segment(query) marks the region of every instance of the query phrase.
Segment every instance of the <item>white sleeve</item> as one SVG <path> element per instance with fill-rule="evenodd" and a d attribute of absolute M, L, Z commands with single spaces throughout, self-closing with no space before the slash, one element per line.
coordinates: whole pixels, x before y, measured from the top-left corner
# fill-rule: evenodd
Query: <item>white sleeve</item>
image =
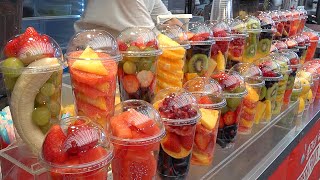
<path fill-rule="evenodd" d="M 171 13 L 163 3 L 161 0 L 155 0 L 154 6 L 151 12 L 151 16 L 153 21 L 156 22 L 158 14 L 159 15 L 171 15 Z"/>

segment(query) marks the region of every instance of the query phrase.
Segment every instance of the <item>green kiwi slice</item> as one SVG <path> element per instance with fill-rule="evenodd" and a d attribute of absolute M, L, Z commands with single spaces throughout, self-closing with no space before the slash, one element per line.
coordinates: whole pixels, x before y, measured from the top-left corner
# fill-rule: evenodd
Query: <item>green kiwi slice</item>
<path fill-rule="evenodd" d="M 264 85 L 261 89 L 259 99 L 260 100 L 264 99 L 266 95 L 267 89 Z"/>
<path fill-rule="evenodd" d="M 271 41 L 268 39 L 262 39 L 261 41 L 260 39 L 258 46 L 258 50 L 259 52 L 264 54 L 269 53 L 271 45 Z"/>
<path fill-rule="evenodd" d="M 270 100 L 275 98 L 277 94 L 278 88 L 278 84 L 276 83 L 274 83 L 272 87 L 268 88 L 266 94 L 265 99 Z"/>
<path fill-rule="evenodd" d="M 195 54 L 195 56 L 194 54 L 190 60 L 189 59 L 188 65 L 188 69 L 189 73 L 197 73 L 201 75 L 208 69 L 208 61 L 209 61 L 207 56 L 203 54 Z"/>
<path fill-rule="evenodd" d="M 247 57 L 252 57 L 256 55 L 256 48 L 254 44 L 251 45 L 250 44 L 247 48 L 246 46 L 245 53 L 244 55 Z"/>

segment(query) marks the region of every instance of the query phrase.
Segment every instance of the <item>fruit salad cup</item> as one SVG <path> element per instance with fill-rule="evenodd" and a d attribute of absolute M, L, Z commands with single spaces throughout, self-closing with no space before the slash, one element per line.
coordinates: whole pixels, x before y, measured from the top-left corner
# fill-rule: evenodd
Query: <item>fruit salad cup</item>
<path fill-rule="evenodd" d="M 157 64 L 156 79 L 157 77 L 156 88 L 156 92 L 163 89 L 170 87 L 177 87 L 182 88 L 183 84 L 184 74 L 184 67 L 185 63 L 186 49 L 190 49 L 190 45 L 188 41 L 186 32 L 180 27 L 176 25 L 172 25 L 160 24 L 162 25 L 157 25 L 155 31 L 160 32 L 158 36 L 159 45 L 163 53 L 159 57 Z"/>
<path fill-rule="evenodd" d="M 304 8 L 302 9 L 298 9 L 300 18 L 301 18 L 300 21 L 300 23 L 297 30 L 297 34 L 301 34 L 302 33 L 306 23 L 308 17 L 307 12 Z"/>
<path fill-rule="evenodd" d="M 182 89 L 176 88 L 168 88 L 162 90 L 158 92 L 154 100 L 154 106 L 159 112 L 166 129 L 166 135 L 161 141 L 158 164 L 158 175 L 163 179 L 171 178 L 174 179 L 185 179 L 189 171 L 190 164 L 191 158 L 191 154 L 195 137 L 196 127 L 198 122 L 201 117 L 200 109 L 199 111 L 196 100 L 194 96 Z"/>
<path fill-rule="evenodd" d="M 307 51 L 307 47 L 305 42 L 305 38 L 299 35 L 294 36 L 293 38 L 298 44 L 297 49 L 298 49 L 297 53 L 300 58 L 300 62 L 302 65 L 305 61 Z"/>
<path fill-rule="evenodd" d="M 299 51 L 298 46 L 297 40 L 296 42 L 293 38 L 287 38 L 285 41 L 285 42 L 287 45 L 288 49 L 292 50 L 296 52 L 298 52 Z"/>
<path fill-rule="evenodd" d="M 86 116 L 98 123 L 105 128 L 107 127 L 107 123 L 113 114 L 116 88 L 117 68 L 117 62 L 121 59 L 115 39 L 107 32 L 102 30 L 91 30 L 80 32 L 74 35 L 69 43 L 66 56 L 70 72 L 71 82 L 75 99 L 76 111 L 78 115 Z"/>
<path fill-rule="evenodd" d="M 187 35 L 191 45 L 191 48 L 187 50 L 186 59 L 184 69 L 184 82 L 196 77 L 202 76 L 209 77 L 215 69 L 220 68 L 225 68 L 225 64 L 224 61 L 219 62 L 215 62 L 211 57 L 211 48 L 214 43 L 213 37 L 213 33 L 209 26 L 203 23 L 194 22 L 192 23 L 188 23 L 188 30 Z"/>
<path fill-rule="evenodd" d="M 268 13 L 271 17 L 272 19 L 275 23 L 276 31 L 274 35 L 274 39 L 276 40 L 280 40 L 282 39 L 282 35 L 284 30 L 285 23 L 284 25 L 283 21 L 281 21 L 281 19 L 280 15 L 281 17 L 280 11 L 272 11 Z"/>
<path fill-rule="evenodd" d="M 313 78 L 311 73 L 303 70 L 299 70 L 297 73 L 297 77 L 299 77 L 301 83 L 302 89 L 300 96 L 300 101 L 304 100 L 304 106 L 305 106 L 304 110 L 306 110 L 308 109 L 310 104 L 312 100 L 313 95 L 312 90 L 314 85 L 313 82 Z"/>
<path fill-rule="evenodd" d="M 291 27 L 289 32 L 289 36 L 291 37 L 296 35 L 299 27 L 300 26 L 301 18 L 299 14 L 301 13 L 297 10 L 293 10 L 289 12 L 292 14 L 292 18 Z"/>
<path fill-rule="evenodd" d="M 213 156 L 215 148 L 220 116 L 221 108 L 226 107 L 226 100 L 222 96 L 222 89 L 220 85 L 215 81 L 211 79 L 204 77 L 198 77 L 189 81 L 184 84 L 184 89 L 190 92 L 196 97 L 202 116 L 200 120 L 196 126 L 196 130 L 194 142 L 192 153 L 191 163 L 195 165 L 211 165 L 213 160 Z"/>
<path fill-rule="evenodd" d="M 243 61 L 243 55 L 244 53 L 247 35 L 247 29 L 245 23 L 239 19 L 226 19 L 226 21 L 231 29 L 231 37 L 232 39 L 229 45 L 227 61 L 227 66 L 226 64 L 227 69 L 229 69 L 234 65 L 238 63 Z"/>
<path fill-rule="evenodd" d="M 314 67 L 317 71 L 319 75 L 320 73 L 320 60 L 318 59 L 314 59 L 305 63 L 305 66 L 309 66 Z M 319 84 L 317 91 L 316 98 L 319 99 L 320 97 L 320 86 Z"/>
<path fill-rule="evenodd" d="M 267 13 L 261 13 L 258 17 L 260 21 L 261 26 L 261 30 L 262 29 L 260 34 L 258 43 L 257 48 L 257 53 L 255 59 L 258 59 L 269 55 L 270 54 L 270 50 L 274 34 L 277 32 L 274 21 L 272 19 Z"/>
<path fill-rule="evenodd" d="M 296 77 L 294 83 L 292 91 L 292 96 L 290 97 L 290 101 L 293 102 L 297 102 L 298 100 L 298 104 L 296 108 L 294 114 L 293 121 L 292 123 L 291 119 L 287 119 L 288 126 L 289 125 L 297 125 L 301 124 L 302 116 L 305 108 L 305 104 L 303 99 L 299 97 L 302 91 L 302 88 L 300 80 L 298 77 Z"/>
<path fill-rule="evenodd" d="M 316 66 L 315 64 L 311 66 L 306 64 L 302 67 L 302 69 L 301 70 L 311 73 L 313 81 L 313 85 L 311 89 L 312 91 L 312 98 L 310 102 L 310 104 L 314 102 L 319 86 L 320 80 L 320 74 L 318 74 L 319 70 L 318 72 L 319 66 Z"/>
<path fill-rule="evenodd" d="M 313 59 L 315 52 L 317 48 L 319 38 L 316 32 L 312 31 L 306 31 L 308 32 L 303 32 L 303 34 L 308 36 L 310 40 L 310 45 L 307 50 L 306 60 L 304 61 L 309 61 Z"/>
<path fill-rule="evenodd" d="M 283 50 L 289 49 L 288 48 L 288 47 L 286 43 L 282 41 L 276 40 L 272 42 L 273 46 L 274 44 L 277 49 L 279 53 L 280 52 Z"/>
<path fill-rule="evenodd" d="M 261 90 L 259 97 L 259 101 L 256 110 L 257 110 L 255 116 L 254 120 L 256 124 L 263 123 L 267 123 L 271 120 L 273 112 L 272 110 L 274 109 L 275 105 L 276 98 L 279 86 L 279 82 L 283 77 L 280 70 L 280 65 L 274 61 L 273 62 L 272 58 L 269 56 L 256 61 L 255 63 L 260 69 L 261 70 L 263 75 L 263 79 L 265 82 L 265 86 L 262 87 Z"/>
<path fill-rule="evenodd" d="M 138 99 L 146 101 L 150 103 L 155 93 L 156 79 L 156 68 L 158 56 L 163 52 L 159 48 L 158 41 L 156 35 L 153 31 L 148 28 L 142 27 L 134 27 L 123 30 L 117 38 L 117 40 L 121 54 L 123 55 L 123 60 L 119 63 L 118 70 L 118 75 L 120 95 L 122 101 L 130 99 Z"/>
<path fill-rule="evenodd" d="M 279 12 L 280 20 L 282 23 L 283 25 L 284 23 L 284 27 L 282 35 L 282 39 L 285 39 L 289 37 L 289 34 L 291 26 L 292 14 L 291 16 L 290 11 L 281 11 Z"/>
<path fill-rule="evenodd" d="M 39 34 L 33 27 L 28 27 L 24 33 L 16 36 L 6 43 L 4 47 L 2 56 L 0 59 L 0 72 L 3 78 L 0 79 L 3 83 L 7 91 L 12 119 L 15 127 L 20 137 L 29 147 L 35 153 L 39 153 L 46 133 L 53 123 L 60 121 L 62 74 L 63 70 L 62 53 L 61 49 L 54 39 L 44 34 Z"/>
<path fill-rule="evenodd" d="M 235 71 L 239 73 L 244 79 L 246 83 L 246 89 L 249 93 L 244 97 L 242 110 L 240 115 L 240 119 L 238 132 L 241 134 L 250 134 L 254 123 L 255 112 L 257 111 L 257 106 L 259 101 L 259 97 L 262 86 L 264 86 L 264 82 L 262 79 L 262 73 L 260 69 L 256 66 L 252 64 L 246 63 L 239 63 L 230 69 L 230 71 Z"/>
<path fill-rule="evenodd" d="M 48 132 L 44 140 L 41 151 L 38 158 L 40 162 L 50 173 L 49 179 L 57 180 L 64 179 L 76 180 L 83 179 L 107 179 L 108 175 L 108 169 L 113 156 L 113 149 L 106 137 L 105 130 L 98 124 L 86 117 L 80 116 L 63 119 L 59 124 L 53 125 Z"/>
<path fill-rule="evenodd" d="M 151 104 L 141 100 L 127 100 L 116 105 L 115 110 L 115 115 L 111 118 L 109 135 L 114 147 L 114 158 L 112 161 L 112 172 L 114 180 L 133 179 L 155 179 L 157 172 L 157 164 L 160 144 L 160 140 L 164 137 L 165 133 L 164 124 L 163 124 L 157 111 L 153 108 Z"/>
<path fill-rule="evenodd" d="M 222 71 L 214 73 L 211 77 L 214 79 L 219 82 L 219 83 L 223 89 L 223 94 L 227 101 L 227 105 L 221 109 L 221 113 L 218 130 L 217 141 L 221 148 L 232 148 L 235 142 L 239 124 L 240 118 L 240 114 L 242 110 L 243 104 L 243 98 L 246 96 L 247 92 L 245 85 L 244 80 L 237 72 L 233 71 Z"/>

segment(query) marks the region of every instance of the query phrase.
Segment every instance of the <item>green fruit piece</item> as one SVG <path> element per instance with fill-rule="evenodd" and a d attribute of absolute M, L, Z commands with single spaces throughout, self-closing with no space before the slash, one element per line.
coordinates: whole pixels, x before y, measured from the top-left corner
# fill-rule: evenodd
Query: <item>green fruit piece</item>
<path fill-rule="evenodd" d="M 289 76 L 287 83 L 287 85 L 286 89 L 293 89 L 294 86 L 295 76 Z"/>
<path fill-rule="evenodd" d="M 53 95 L 55 91 L 55 88 L 54 84 L 50 83 L 46 83 L 41 87 L 40 91 L 43 95 L 47 96 L 51 96 Z"/>
<path fill-rule="evenodd" d="M 277 94 L 281 94 L 285 92 L 284 91 L 286 90 L 286 85 L 279 85 L 279 87 L 277 93 Z"/>
<path fill-rule="evenodd" d="M 49 103 L 50 99 L 49 97 L 44 95 L 40 92 L 36 95 L 36 98 L 35 99 L 37 104 L 39 105 L 43 105 Z"/>
<path fill-rule="evenodd" d="M 51 114 L 49 109 L 48 108 L 43 106 L 44 107 L 41 107 L 35 108 L 33 112 L 32 113 L 32 119 L 35 124 L 39 126 L 43 126 L 47 124 L 47 122 L 48 124 L 51 117 Z"/>
<path fill-rule="evenodd" d="M 10 91 L 12 91 L 14 88 L 15 84 L 17 80 L 17 78 L 8 77 L 6 74 L 4 77 L 4 81 L 6 88 Z"/>
<path fill-rule="evenodd" d="M 137 61 L 137 68 L 139 72 L 143 70 L 145 70 L 150 71 L 154 63 L 154 59 L 153 61 L 152 58 L 148 57 L 143 57 L 143 59 L 142 57 L 138 63 Z"/>
<path fill-rule="evenodd" d="M 48 106 L 48 107 L 50 110 L 52 116 L 56 116 L 60 115 L 61 105 L 56 101 L 50 101 L 49 105 Z"/>
<path fill-rule="evenodd" d="M 136 67 L 135 63 L 134 63 L 131 61 L 126 61 L 123 65 L 123 69 L 126 74 L 135 74 L 136 72 Z"/>
<path fill-rule="evenodd" d="M 263 86 L 261 89 L 259 99 L 260 101 L 265 98 L 267 90 L 266 86 Z"/>
<path fill-rule="evenodd" d="M 245 48 L 245 51 L 244 56 L 249 57 L 254 57 L 256 54 L 256 46 L 253 44 L 250 45 Z"/>
<path fill-rule="evenodd" d="M 258 40 L 257 36 L 258 38 L 257 34 L 253 33 L 249 33 L 249 37 L 247 42 L 249 46 L 250 45 L 256 45 L 257 43 L 257 38 Z"/>
<path fill-rule="evenodd" d="M 231 109 L 236 109 L 240 104 L 242 99 L 240 98 L 226 98 L 227 104 L 227 106 Z"/>
<path fill-rule="evenodd" d="M 268 100 L 274 99 L 276 97 L 278 89 L 278 84 L 276 83 L 274 83 L 272 87 L 268 88 L 266 94 L 265 99 Z"/>
<path fill-rule="evenodd" d="M 236 88 L 230 92 L 234 93 L 239 93 L 244 92 L 246 88 L 244 87 L 238 87 Z"/>
<path fill-rule="evenodd" d="M 2 67 L 3 74 L 8 77 L 14 78 L 19 76 L 21 73 L 22 68 L 24 68 L 24 64 L 19 59 L 14 57 L 11 57 L 4 60 L 1 65 Z"/>
<path fill-rule="evenodd" d="M 224 106 L 221 110 L 221 114 L 224 114 L 230 110 L 228 107 L 229 106 Z"/>
<path fill-rule="evenodd" d="M 58 74 L 57 70 L 55 73 L 54 71 L 50 77 L 47 82 L 50 83 L 55 84 L 59 81 L 57 79 L 59 74 Z"/>
<path fill-rule="evenodd" d="M 50 124 L 52 123 L 48 123 L 42 126 L 39 126 L 39 127 L 44 135 L 45 134 L 48 132 L 52 125 Z"/>
<path fill-rule="evenodd" d="M 204 74 L 205 72 L 208 68 L 208 61 L 209 61 L 207 56 L 203 54 L 194 54 L 190 60 L 189 59 L 188 66 L 188 72 L 191 73 L 198 73 L 200 75 Z"/>
<path fill-rule="evenodd" d="M 259 41 L 258 47 L 257 51 L 258 49 L 258 52 L 265 54 L 266 54 L 270 53 L 271 43 L 272 42 L 268 39 L 263 39 Z"/>

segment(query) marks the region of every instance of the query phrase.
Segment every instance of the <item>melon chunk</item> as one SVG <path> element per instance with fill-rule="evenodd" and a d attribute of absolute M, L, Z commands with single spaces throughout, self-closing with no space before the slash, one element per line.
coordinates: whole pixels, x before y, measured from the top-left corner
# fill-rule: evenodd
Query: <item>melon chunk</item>
<path fill-rule="evenodd" d="M 218 120 L 219 116 L 219 112 L 218 110 L 214 110 L 201 108 L 200 110 L 202 115 L 201 120 L 200 119 L 201 125 L 203 125 L 206 129 L 210 130 L 214 129 L 215 126 Z"/>

